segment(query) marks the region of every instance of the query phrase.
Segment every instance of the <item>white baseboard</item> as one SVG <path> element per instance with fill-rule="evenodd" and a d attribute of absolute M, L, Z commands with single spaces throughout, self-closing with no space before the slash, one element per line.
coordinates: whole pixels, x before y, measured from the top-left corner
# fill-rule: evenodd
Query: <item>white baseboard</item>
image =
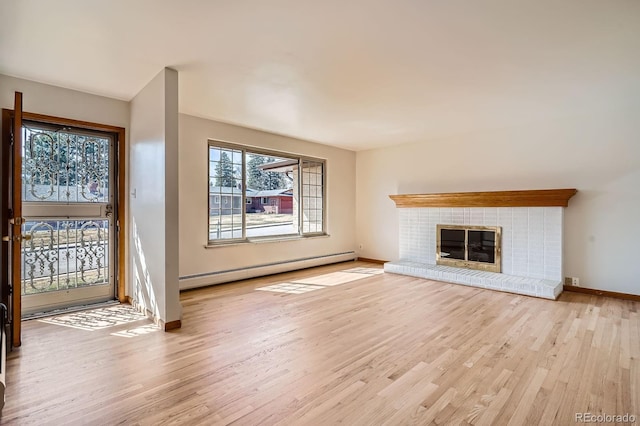
<path fill-rule="evenodd" d="M 223 271 L 181 277 L 179 282 L 180 290 L 190 289 L 229 282 L 296 270 L 346 261 L 355 260 L 357 257 L 355 251 L 308 258 L 299 259 L 288 261 Z"/>

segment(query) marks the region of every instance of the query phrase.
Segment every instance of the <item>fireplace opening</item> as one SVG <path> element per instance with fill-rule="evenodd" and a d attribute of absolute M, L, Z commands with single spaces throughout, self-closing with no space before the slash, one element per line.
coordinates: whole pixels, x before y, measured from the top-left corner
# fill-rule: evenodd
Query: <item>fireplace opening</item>
<path fill-rule="evenodd" d="M 501 228 L 482 226 L 437 225 L 437 231 L 436 264 L 496 272 L 501 272 Z"/>

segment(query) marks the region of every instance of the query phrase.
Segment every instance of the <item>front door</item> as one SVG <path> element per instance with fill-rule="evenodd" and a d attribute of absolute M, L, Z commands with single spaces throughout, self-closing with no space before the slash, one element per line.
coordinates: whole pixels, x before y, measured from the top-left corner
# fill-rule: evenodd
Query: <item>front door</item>
<path fill-rule="evenodd" d="M 34 121 L 24 121 L 22 125 L 22 209 L 21 292 L 23 316 L 68 307 L 115 299 L 115 252 L 113 207 L 116 195 L 114 173 L 114 138 L 113 134 L 41 123 Z"/>

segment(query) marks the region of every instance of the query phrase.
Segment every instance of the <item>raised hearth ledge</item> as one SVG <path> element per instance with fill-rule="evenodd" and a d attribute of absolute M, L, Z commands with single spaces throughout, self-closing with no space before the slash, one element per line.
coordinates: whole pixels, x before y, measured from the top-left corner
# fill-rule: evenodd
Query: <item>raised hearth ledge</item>
<path fill-rule="evenodd" d="M 398 208 L 435 207 L 567 207 L 569 199 L 578 192 L 576 188 L 556 189 L 534 190 L 475 192 L 443 193 L 415 194 L 389 195 Z"/>
<path fill-rule="evenodd" d="M 498 273 L 474 270 L 406 261 L 385 262 L 384 272 L 394 273 L 445 282 L 460 284 L 475 287 L 555 300 L 563 289 L 562 283 L 550 280 L 516 276 Z"/>

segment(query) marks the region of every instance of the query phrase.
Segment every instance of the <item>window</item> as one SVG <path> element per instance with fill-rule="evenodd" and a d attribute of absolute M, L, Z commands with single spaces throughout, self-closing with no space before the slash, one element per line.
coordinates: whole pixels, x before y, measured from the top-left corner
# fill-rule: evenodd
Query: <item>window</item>
<path fill-rule="evenodd" d="M 325 197 L 324 193 L 325 167 L 324 160 L 307 158 L 289 154 L 214 141 L 210 141 L 208 146 L 209 166 L 209 211 L 208 242 L 212 244 L 296 236 L 311 236 L 324 234 Z M 256 197 L 260 202 L 256 204 L 251 203 Z"/>
<path fill-rule="evenodd" d="M 323 228 L 324 206 L 323 184 L 324 178 L 324 163 L 319 161 L 305 161 L 302 162 L 302 192 L 303 210 L 302 229 L 303 233 L 315 233 L 322 232 Z"/>

